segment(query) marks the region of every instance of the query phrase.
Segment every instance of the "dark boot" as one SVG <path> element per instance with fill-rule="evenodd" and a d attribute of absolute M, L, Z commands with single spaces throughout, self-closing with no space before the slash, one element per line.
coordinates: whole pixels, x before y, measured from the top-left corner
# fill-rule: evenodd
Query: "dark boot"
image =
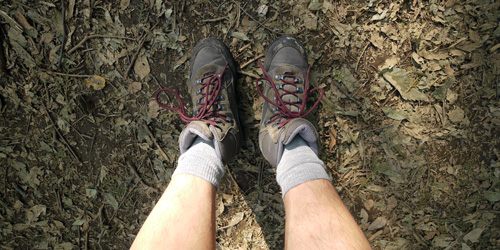
<path fill-rule="evenodd" d="M 317 143 L 318 135 L 316 130 L 312 124 L 304 118 L 318 105 L 323 95 L 324 91 L 318 87 L 308 92 L 308 81 L 309 73 L 307 57 L 305 49 L 298 39 L 286 36 L 282 36 L 272 43 L 266 55 L 264 66 L 259 60 L 259 63 L 264 73 L 264 77 L 258 79 L 256 84 L 259 92 L 265 100 L 263 107 L 259 136 L 259 146 L 265 158 L 276 168 L 281 159 L 285 145 L 291 142 L 295 136 L 299 135 L 304 139 L 316 154 L 318 154 L 318 145 Z M 321 95 L 312 108 L 308 112 L 306 109 L 306 100 L 309 94 L 314 91 L 320 91 Z M 263 90 L 259 89 L 258 82 L 263 81 Z"/>
<path fill-rule="evenodd" d="M 189 88 L 194 109 L 194 117 L 187 117 L 179 97 L 177 97 L 182 107 L 178 110 L 159 104 L 163 107 L 170 110 L 175 110 L 179 112 L 182 120 L 189 123 L 182 132 L 179 138 L 179 143 L 181 154 L 187 151 L 197 136 L 209 141 L 213 141 L 217 155 L 222 161 L 225 164 L 232 160 L 239 151 L 242 143 L 243 137 L 237 112 L 236 99 L 235 95 L 236 71 L 235 64 L 231 55 L 227 47 L 220 40 L 213 38 L 205 38 L 196 45 L 194 49 L 191 57 L 189 73 Z M 168 89 L 162 89 L 156 94 L 166 91 L 176 94 L 175 91 Z"/>

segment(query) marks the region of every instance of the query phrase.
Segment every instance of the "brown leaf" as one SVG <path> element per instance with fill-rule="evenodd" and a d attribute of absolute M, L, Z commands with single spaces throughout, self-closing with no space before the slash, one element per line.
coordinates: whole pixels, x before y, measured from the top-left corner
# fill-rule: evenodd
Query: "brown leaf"
<path fill-rule="evenodd" d="M 138 57 L 134 65 L 134 70 L 135 72 L 139 77 L 142 81 L 150 72 L 150 66 L 148 61 L 146 57 L 145 56 L 142 56 Z"/>

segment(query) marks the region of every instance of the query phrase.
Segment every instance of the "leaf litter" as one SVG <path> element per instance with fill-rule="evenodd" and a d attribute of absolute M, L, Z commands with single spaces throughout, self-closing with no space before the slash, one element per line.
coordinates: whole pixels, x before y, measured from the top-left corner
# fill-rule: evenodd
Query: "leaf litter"
<path fill-rule="evenodd" d="M 272 170 L 259 153 L 257 136 L 262 102 L 253 87 L 254 76 L 262 74 L 254 59 L 264 53 L 274 38 L 287 33 L 297 37 L 304 43 L 309 56 L 314 84 L 325 89 L 326 95 L 314 115 L 322 143 L 321 155 L 342 198 L 375 249 L 470 249 L 499 248 L 500 164 L 500 111 L 498 96 L 500 18 L 498 2 L 424 1 L 393 2 L 389 1 L 211 1 L 120 1 L 118 5 L 109 1 L 69 1 L 63 16 L 59 1 L 13 1 L 0 6 L 2 55 L 6 58 L 0 82 L 0 163 L 2 167 L 2 247 L 7 249 L 28 248 L 46 249 L 127 248 L 161 194 L 150 190 L 166 188 L 176 163 L 165 158 L 176 159 L 179 155 L 177 139 L 184 126 L 175 113 L 161 111 L 152 96 L 159 87 L 178 89 L 190 109 L 185 79 L 193 46 L 203 37 L 214 36 L 226 42 L 242 69 L 237 88 L 240 110 L 247 138 L 241 153 L 230 165 L 217 196 L 217 238 L 218 249 L 283 249 L 284 211 L 280 192 Z M 144 127 L 144 122 L 152 130 L 151 136 Z M 55 122 L 44 111 L 46 106 Z M 83 161 L 78 163 L 72 151 Z M 131 162 L 136 172 L 126 166 Z"/>

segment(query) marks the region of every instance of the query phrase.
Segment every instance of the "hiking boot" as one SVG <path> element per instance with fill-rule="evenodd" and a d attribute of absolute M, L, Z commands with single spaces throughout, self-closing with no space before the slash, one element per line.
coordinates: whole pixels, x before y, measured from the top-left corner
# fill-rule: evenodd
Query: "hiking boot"
<path fill-rule="evenodd" d="M 292 37 L 282 36 L 273 42 L 266 55 L 264 65 L 259 60 L 259 64 L 263 72 L 264 76 L 258 79 L 256 83 L 258 91 L 265 101 L 263 105 L 259 136 L 259 146 L 265 158 L 275 167 L 279 164 L 284 150 L 284 146 L 290 143 L 297 135 L 302 137 L 316 154 L 318 154 L 317 132 L 313 125 L 308 120 L 304 119 L 319 103 L 324 93 L 323 89 L 317 88 L 308 91 L 309 79 L 309 70 L 306 52 L 304 47 L 299 40 Z M 306 111 L 306 100 L 309 94 L 315 91 L 320 91 L 321 95 L 310 110 Z M 263 81 L 263 89 L 259 88 L 258 82 Z"/>
<path fill-rule="evenodd" d="M 239 151 L 241 147 L 243 136 L 237 111 L 235 94 L 236 72 L 235 64 L 231 54 L 223 42 L 214 38 L 205 38 L 196 45 L 191 56 L 189 72 L 189 89 L 193 105 L 194 117 L 187 117 L 184 108 L 184 106 L 177 92 L 170 89 L 162 89 L 157 92 L 156 99 L 161 107 L 179 112 L 182 120 L 188 124 L 181 133 L 179 139 L 180 152 L 182 154 L 188 150 L 196 138 L 198 136 L 205 140 L 213 142 L 216 153 L 219 158 L 225 164 L 232 160 Z M 175 94 L 180 104 L 180 109 L 165 106 L 158 101 L 158 95 L 162 92 L 169 92 Z"/>

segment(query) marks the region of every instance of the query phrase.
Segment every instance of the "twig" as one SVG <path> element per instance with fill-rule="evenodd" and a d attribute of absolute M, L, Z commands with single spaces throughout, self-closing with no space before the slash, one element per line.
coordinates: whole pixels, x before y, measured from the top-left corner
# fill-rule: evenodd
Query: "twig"
<path fill-rule="evenodd" d="M 56 75 L 69 77 L 86 78 L 93 77 L 93 75 L 85 75 L 71 74 L 56 72 L 50 71 L 46 71 L 46 73 Z"/>
<path fill-rule="evenodd" d="M 370 40 L 365 46 L 362 51 L 362 52 L 359 57 L 356 64 L 355 69 L 355 71 L 356 73 L 359 65 L 359 63 L 365 52 L 367 48 L 371 43 Z"/>
<path fill-rule="evenodd" d="M 171 161 L 171 160 L 165 152 L 160 146 L 157 142 L 153 134 L 149 128 L 146 122 L 147 121 L 141 120 L 144 127 L 147 131 L 152 140 L 160 152 L 163 157 L 164 157 L 166 161 L 170 163 Z"/>
<path fill-rule="evenodd" d="M 64 50 L 66 38 L 65 20 L 65 9 L 64 0 L 61 0 L 62 18 L 62 30 L 63 34 L 61 46 L 58 63 L 57 64 L 57 65 L 60 69 L 62 59 L 63 57 Z"/>
<path fill-rule="evenodd" d="M 245 68 L 247 66 L 253 62 L 264 56 L 264 54 L 261 54 L 247 62 L 240 66 L 241 69 Z"/>
<path fill-rule="evenodd" d="M 249 72 L 241 71 L 239 72 L 237 72 L 243 75 L 249 76 L 257 79 L 261 77 L 259 76 Z"/>
<path fill-rule="evenodd" d="M 153 187 L 145 182 L 141 176 L 137 171 L 133 165 L 129 162 L 127 160 L 127 165 L 131 170 L 136 177 L 137 175 L 137 179 L 138 177 L 140 183 L 145 186 L 152 189 L 157 192 L 159 192 L 161 191 L 154 187 Z"/>
<path fill-rule="evenodd" d="M 3 76 L 7 74 L 7 69 L 6 67 L 7 63 L 6 58 L 4 52 L 3 42 L 4 38 L 3 34 L 0 33 L 0 76 Z M 0 32 L 2 30 L 1 26 L 0 28 Z"/>
<path fill-rule="evenodd" d="M 496 100 L 500 99 L 499 98 L 499 87 L 498 74 L 496 77 Z"/>
<path fill-rule="evenodd" d="M 339 84 L 335 81 L 333 81 L 333 83 L 346 97 L 355 103 L 359 106 L 361 106 L 361 104 L 355 99 L 351 96 L 339 86 Z"/>
<path fill-rule="evenodd" d="M 23 31 L 22 30 L 22 26 L 20 25 L 5 12 L 1 10 L 0 11 L 0 16 L 1 16 L 15 29 L 19 32 Z"/>
<path fill-rule="evenodd" d="M 216 22 L 227 19 L 227 17 L 225 16 L 223 16 L 218 18 L 208 19 L 203 20 L 201 21 L 205 23 L 212 22 Z"/>
<path fill-rule="evenodd" d="M 249 43 L 239 49 L 238 52 L 240 52 L 240 53 L 252 45 L 253 44 Z"/>
<path fill-rule="evenodd" d="M 42 104 L 48 117 L 57 133 L 63 142 L 63 143 L 67 148 L 68 150 L 75 159 L 82 164 L 84 164 L 83 163 L 78 156 L 69 143 L 63 135 L 59 130 L 53 118 L 50 114 L 47 107 L 46 107 L 45 103 L 42 102 Z"/>
<path fill-rule="evenodd" d="M 275 31 L 272 29 L 268 27 L 261 22 L 259 21 L 247 12 L 244 8 L 240 8 L 245 14 L 258 24 L 269 31 L 276 34 L 283 35 L 296 35 L 301 33 L 305 30 L 304 29 L 294 33 L 284 33 Z M 235 2 L 237 1 L 232 0 L 232 2 L 236 4 L 236 5 L 240 7 L 239 3 Z"/>
<path fill-rule="evenodd" d="M 137 59 L 140 51 L 144 44 L 146 36 L 146 34 L 144 34 L 138 47 L 136 52 L 132 58 L 131 62 L 124 76 L 126 78 L 128 78 L 128 76 L 130 73 L 130 72 L 134 66 Z"/>
<path fill-rule="evenodd" d="M 264 162 L 262 161 L 261 160 L 260 165 L 258 177 L 258 184 L 257 182 L 259 189 L 258 200 L 259 204 L 262 199 L 263 192 L 262 188 L 263 174 Z"/>
<path fill-rule="evenodd" d="M 111 35 L 93 34 L 94 35 L 89 35 L 84 37 L 78 44 L 68 51 L 69 56 L 70 55 L 79 48 L 82 47 L 85 42 L 90 39 L 97 38 L 114 38 L 130 40 L 136 40 L 135 38 L 123 37 L 124 36 Z"/>

